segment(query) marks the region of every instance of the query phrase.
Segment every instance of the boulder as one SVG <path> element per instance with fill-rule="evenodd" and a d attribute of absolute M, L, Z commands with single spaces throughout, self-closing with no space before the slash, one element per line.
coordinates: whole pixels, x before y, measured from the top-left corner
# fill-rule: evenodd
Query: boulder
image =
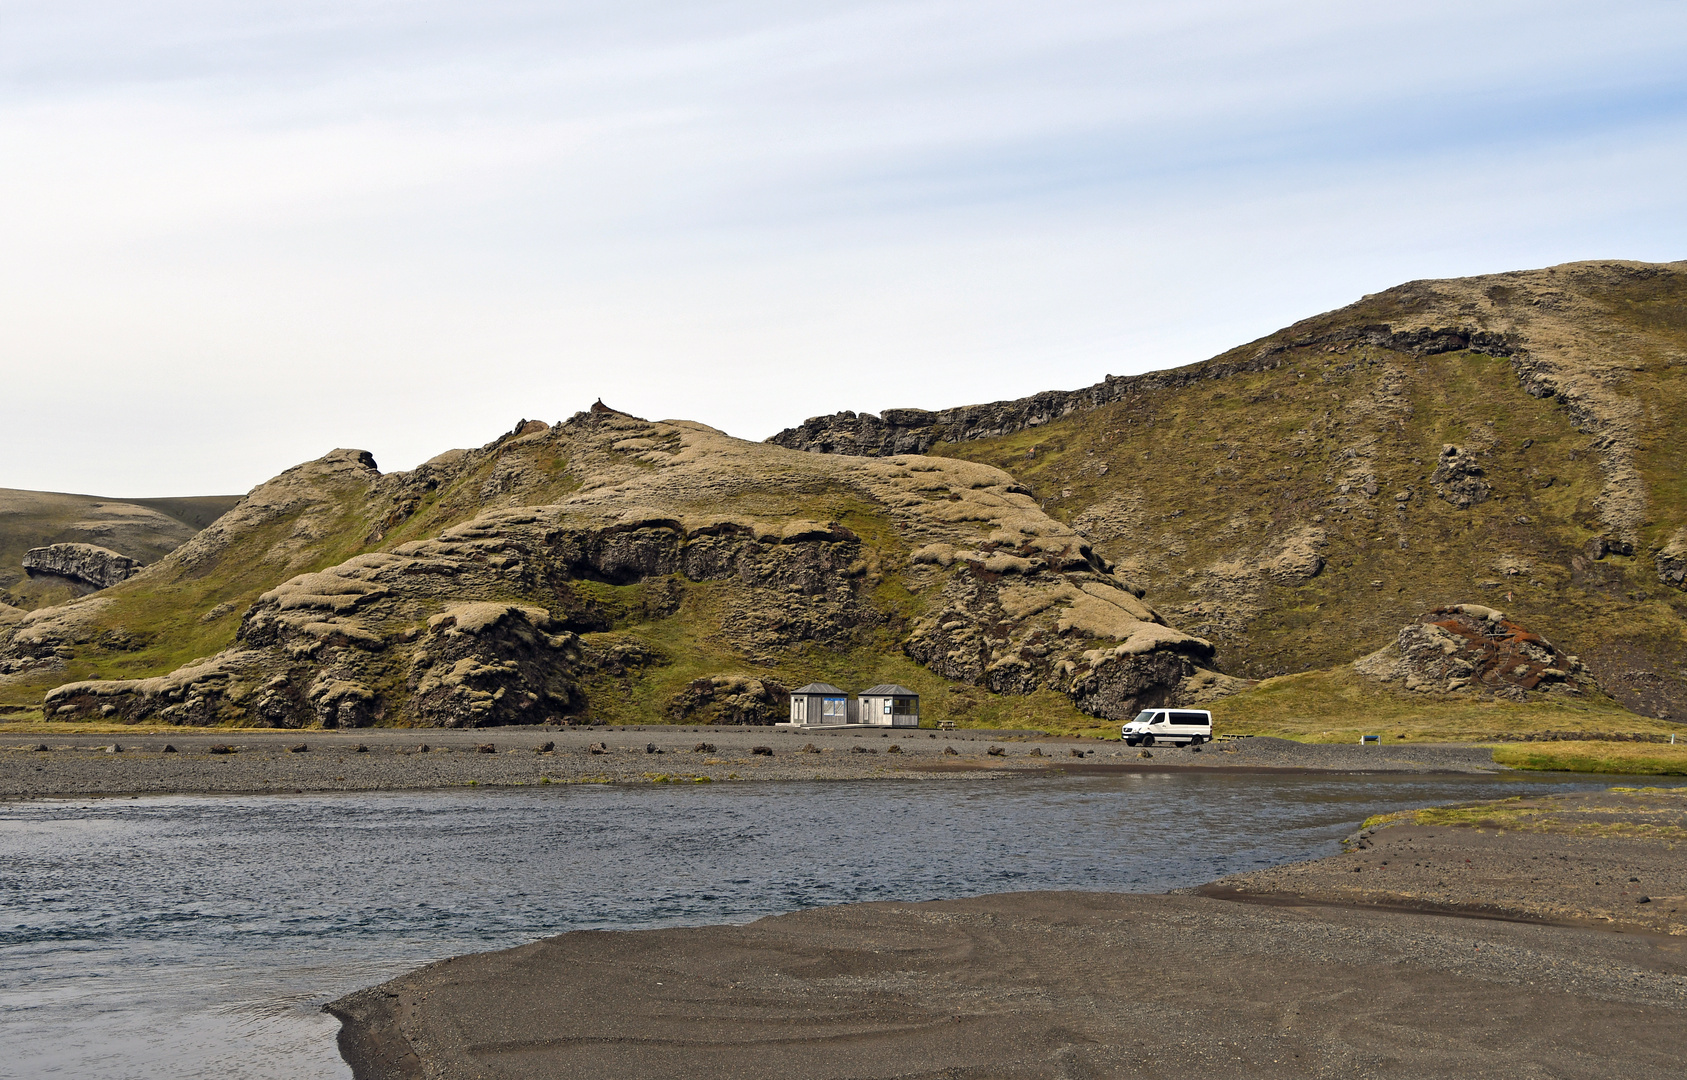
<path fill-rule="evenodd" d="M 30 549 L 22 558 L 22 567 L 31 574 L 49 574 L 65 578 L 101 589 L 120 583 L 142 570 L 141 563 L 114 550 L 83 543 L 60 543 Z"/>
<path fill-rule="evenodd" d="M 1578 658 L 1564 653 L 1549 641 L 1496 610 L 1472 603 L 1432 610 L 1402 629 L 1394 643 L 1353 663 L 1356 672 L 1379 681 L 1399 683 L 1406 690 L 1423 693 L 1467 693 L 1522 701 L 1532 693 L 1575 693 L 1594 682 Z"/>

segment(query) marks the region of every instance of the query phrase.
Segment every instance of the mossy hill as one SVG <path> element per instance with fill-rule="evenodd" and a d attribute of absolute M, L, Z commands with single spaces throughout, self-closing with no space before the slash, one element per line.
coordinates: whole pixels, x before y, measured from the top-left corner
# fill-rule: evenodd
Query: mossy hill
<path fill-rule="evenodd" d="M 599 406 L 564 423 L 526 422 L 482 449 L 451 451 L 409 472 L 383 474 L 365 452 L 341 449 L 266 482 L 188 543 L 131 579 L 64 605 L 32 611 L 0 632 L 0 706 L 44 707 L 49 718 L 111 722 L 356 726 L 376 723 L 464 726 L 568 720 L 770 722 L 785 717 L 788 688 L 817 678 L 852 687 L 895 681 L 921 691 L 927 716 L 1006 726 L 1088 727 L 1129 714 L 1143 701 L 1182 699 L 1228 685 L 1202 665 L 1212 646 L 1167 623 L 1073 531 L 1049 517 L 1001 470 L 952 458 L 829 458 L 733 439 L 697 423 L 644 421 Z"/>
<path fill-rule="evenodd" d="M 774 438 L 783 445 L 866 453 L 897 447 L 988 463 L 1013 473 L 1052 517 L 1072 527 L 1132 579 L 1145 583 L 1170 621 L 1215 643 L 1219 670 L 1256 679 L 1342 666 L 1388 643 L 1421 612 L 1470 601 L 1498 608 L 1577 655 L 1605 691 L 1645 715 L 1687 719 L 1687 266 L 1592 262 L 1466 279 L 1409 283 L 1300 323 L 1194 366 L 992 405 L 821 417 Z M 1224 711 L 1247 715 L 1256 692 L 1226 701 Z"/>

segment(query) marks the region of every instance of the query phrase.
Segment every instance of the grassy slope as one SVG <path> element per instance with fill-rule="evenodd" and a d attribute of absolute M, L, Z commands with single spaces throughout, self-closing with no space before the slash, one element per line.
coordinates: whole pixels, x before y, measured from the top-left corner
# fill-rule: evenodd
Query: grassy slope
<path fill-rule="evenodd" d="M 1604 668 L 1640 667 L 1687 687 L 1687 596 L 1659 585 L 1648 549 L 1687 519 L 1680 418 L 1687 414 L 1683 296 L 1649 294 L 1645 285 L 1604 301 L 1635 360 L 1633 393 L 1652 404 L 1638 464 L 1648 482 L 1652 513 L 1635 558 L 1577 559 L 1585 543 L 1600 532 L 1595 503 L 1602 479 L 1590 443 L 1561 405 L 1525 395 L 1506 360 L 1464 351 L 1420 358 L 1363 347 L 1341 354 L 1301 348 L 1276 370 L 1160 391 L 1003 438 L 942 446 L 940 451 L 1008 468 L 1034 489 L 1051 515 L 1088 529 L 1096 548 L 1137 574 L 1172 622 L 1214 639 L 1224 671 L 1258 678 L 1343 664 L 1389 642 L 1404 622 L 1432 607 L 1464 601 L 1494 605 Z M 1293 586 L 1250 583 L 1257 595 L 1246 601 L 1214 566 L 1267 554 L 1281 538 L 1306 525 L 1325 530 L 1327 569 L 1308 582 Z M 1483 461 L 1495 497 L 1464 511 L 1436 498 L 1427 483 L 1443 443 L 1492 447 Z M 1336 507 L 1347 448 L 1366 443 L 1381 493 L 1344 511 Z M 1375 391 L 1389 368 L 1403 372 L 1406 409 L 1378 400 Z M 1361 307 L 1341 314 L 1355 322 L 1385 321 L 1390 312 Z M 1519 575 L 1501 572 L 1505 555 L 1529 567 Z M 1395 512 L 1394 492 L 1412 489 L 1405 513 Z"/>

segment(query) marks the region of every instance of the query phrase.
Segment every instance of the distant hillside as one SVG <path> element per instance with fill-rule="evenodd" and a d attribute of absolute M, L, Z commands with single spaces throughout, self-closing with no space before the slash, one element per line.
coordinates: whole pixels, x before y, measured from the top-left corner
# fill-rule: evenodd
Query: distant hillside
<path fill-rule="evenodd" d="M 1418 612 L 1471 600 L 1507 611 L 1581 657 L 1602 686 L 1638 712 L 1687 720 L 1687 263 L 1589 261 L 1533 271 L 1404 284 L 1183 369 L 1108 380 L 1084 390 L 934 412 L 903 409 L 815 418 L 770 440 L 810 451 L 864 454 L 926 452 L 991 463 L 1016 475 L 1051 516 L 1071 526 L 1151 593 L 1171 620 L 1216 643 L 1218 669 L 1256 679 L 1345 663 L 1387 644 Z"/>
<path fill-rule="evenodd" d="M 152 563 L 185 542 L 239 501 L 239 495 L 166 499 L 124 499 L 0 488 L 0 603 L 25 610 L 60 603 L 93 590 L 92 586 L 59 577 L 26 575 L 21 561 L 29 549 L 57 543 L 93 544 L 145 563 Z"/>

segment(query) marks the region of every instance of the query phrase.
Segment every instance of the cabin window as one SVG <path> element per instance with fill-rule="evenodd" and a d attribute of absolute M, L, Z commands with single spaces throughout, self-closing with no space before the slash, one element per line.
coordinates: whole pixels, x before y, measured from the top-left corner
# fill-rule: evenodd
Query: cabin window
<path fill-rule="evenodd" d="M 822 717 L 844 717 L 847 713 L 847 704 L 846 699 L 824 699 L 822 703 Z"/>
<path fill-rule="evenodd" d="M 886 702 L 886 712 L 896 715 L 916 715 L 916 699 L 904 698 L 898 698 Z"/>
<path fill-rule="evenodd" d="M 893 699 L 885 699 L 883 703 L 883 713 L 886 715 L 893 715 Z"/>

